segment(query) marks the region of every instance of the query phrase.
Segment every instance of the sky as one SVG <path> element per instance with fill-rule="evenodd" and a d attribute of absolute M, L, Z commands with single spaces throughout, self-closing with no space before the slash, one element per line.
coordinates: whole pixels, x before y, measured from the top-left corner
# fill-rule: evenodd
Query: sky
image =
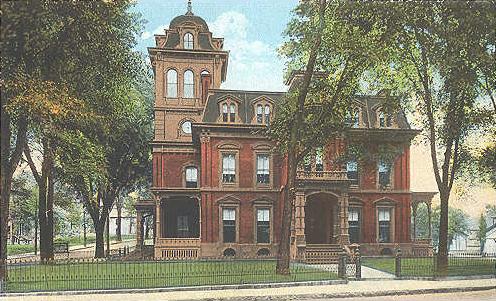
<path fill-rule="evenodd" d="M 224 49 L 230 51 L 229 58 L 227 79 L 220 88 L 227 89 L 239 89 L 265 91 L 286 91 L 283 83 L 284 65 L 284 60 L 277 55 L 277 49 L 283 40 L 283 33 L 290 18 L 292 10 L 297 4 L 299 0 L 192 0 L 193 14 L 203 18 L 207 23 L 214 37 L 224 37 Z M 154 46 L 153 34 L 163 34 L 170 22 L 175 16 L 183 14 L 187 11 L 187 0 L 141 0 L 136 3 L 135 10 L 141 13 L 146 22 L 143 31 L 138 39 L 137 49 L 147 54 L 146 48 Z M 462 209 L 475 219 L 479 216 L 486 204 L 496 204 L 496 191 L 487 185 L 468 187 L 462 183 L 458 183 L 454 187 L 451 199 L 452 206 Z M 434 178 L 429 148 L 425 145 L 414 142 L 411 149 L 411 191 L 437 191 L 437 186 Z M 438 197 L 435 197 L 434 203 L 438 203 Z"/>
<path fill-rule="evenodd" d="M 214 37 L 224 37 L 224 49 L 229 51 L 229 58 L 227 79 L 220 88 L 231 89 L 285 91 L 286 88 L 283 83 L 284 61 L 277 55 L 277 49 L 283 40 L 282 34 L 291 16 L 291 12 L 298 2 L 297 0 L 276 1 L 248 0 L 192 0 L 193 13 L 206 21 Z M 165 1 L 153 0 L 137 1 L 135 9 L 147 20 L 144 31 L 139 38 L 137 48 L 146 53 L 146 48 L 154 46 L 153 34 L 163 34 L 170 22 L 175 16 L 183 14 L 187 11 L 187 0 L 171 0 Z"/>

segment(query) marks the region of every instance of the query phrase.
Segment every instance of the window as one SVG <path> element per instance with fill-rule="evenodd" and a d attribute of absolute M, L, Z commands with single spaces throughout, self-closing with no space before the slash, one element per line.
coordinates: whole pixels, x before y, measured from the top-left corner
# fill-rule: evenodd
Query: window
<path fill-rule="evenodd" d="M 186 98 L 194 98 L 194 75 L 192 71 L 190 70 L 186 70 L 184 73 L 183 97 Z"/>
<path fill-rule="evenodd" d="M 381 128 L 386 127 L 391 127 L 392 125 L 392 120 L 390 115 L 385 113 L 381 110 L 380 112 L 379 110 L 379 125 Z"/>
<path fill-rule="evenodd" d="M 235 104 L 231 103 L 230 106 L 230 122 L 235 122 L 235 114 L 236 108 Z"/>
<path fill-rule="evenodd" d="M 263 122 L 263 110 L 264 110 L 262 105 L 257 105 L 257 123 L 262 124 Z"/>
<path fill-rule="evenodd" d="M 190 237 L 189 236 L 189 231 L 188 216 L 177 216 L 177 237 L 182 238 Z"/>
<path fill-rule="evenodd" d="M 166 83 L 167 81 L 166 90 L 166 96 L 169 97 L 173 98 L 177 98 L 177 73 L 174 69 L 170 69 L 167 71 L 166 78 Z"/>
<path fill-rule="evenodd" d="M 181 124 L 181 128 L 183 132 L 183 133 L 187 134 L 191 134 L 191 122 L 189 121 L 185 121 Z"/>
<path fill-rule="evenodd" d="M 227 99 L 219 104 L 222 112 L 222 122 L 236 122 L 237 106 L 236 102 L 231 99 Z"/>
<path fill-rule="evenodd" d="M 346 167 L 347 171 L 347 177 L 350 181 L 351 179 L 351 184 L 356 185 L 358 185 L 358 179 L 359 181 L 358 174 L 358 166 L 357 161 L 353 160 L 348 162 L 347 163 Z"/>
<path fill-rule="evenodd" d="M 269 155 L 265 154 L 258 154 L 257 157 L 257 184 L 269 184 L 270 180 L 269 158 Z"/>
<path fill-rule="evenodd" d="M 236 240 L 236 210 L 233 208 L 223 208 L 222 210 L 223 228 L 223 241 L 224 243 L 228 243 L 235 242 Z"/>
<path fill-rule="evenodd" d="M 236 179 L 236 169 L 235 154 L 223 154 L 222 159 L 222 182 L 225 183 L 235 183 Z"/>
<path fill-rule="evenodd" d="M 380 243 L 387 243 L 391 241 L 390 232 L 391 234 L 391 209 L 389 208 L 379 208 L 378 211 L 378 220 L 379 236 L 378 238 Z"/>
<path fill-rule="evenodd" d="M 224 103 L 222 106 L 223 120 L 223 122 L 227 122 L 228 120 L 228 105 Z"/>
<path fill-rule="evenodd" d="M 353 243 L 358 243 L 360 240 L 360 209 L 355 207 L 350 207 L 349 210 L 348 216 L 349 230 L 349 234 L 350 242 Z"/>
<path fill-rule="evenodd" d="M 390 164 L 383 161 L 380 161 L 378 167 L 379 185 L 383 187 L 389 186 L 391 183 L 391 166 Z"/>
<path fill-rule="evenodd" d="M 257 243 L 270 243 L 270 210 L 268 209 L 257 209 Z"/>
<path fill-rule="evenodd" d="M 315 160 L 315 170 L 318 171 L 323 171 L 324 167 L 323 162 L 323 150 L 322 148 L 318 148 L 316 151 Z"/>
<path fill-rule="evenodd" d="M 359 127 L 360 122 L 359 115 L 360 111 L 359 110 L 355 108 L 348 112 L 347 113 L 345 120 L 346 125 L 355 128 Z"/>
<path fill-rule="evenodd" d="M 185 171 L 186 185 L 187 188 L 196 188 L 198 185 L 198 172 L 196 167 L 187 167 Z"/>
<path fill-rule="evenodd" d="M 262 99 L 256 101 L 254 104 L 255 115 L 254 116 L 252 122 L 256 122 L 258 124 L 270 125 L 271 115 L 271 103 L 268 99 L 264 98 L 260 98 Z"/>
<path fill-rule="evenodd" d="M 303 160 L 304 162 L 304 171 L 308 171 L 307 172 L 311 171 L 312 167 L 311 157 L 308 153 L 304 158 Z"/>
<path fill-rule="evenodd" d="M 268 125 L 270 124 L 270 109 L 269 105 L 265 105 L 264 116 L 265 114 L 265 124 Z"/>
<path fill-rule="evenodd" d="M 186 33 L 184 36 L 183 41 L 185 50 L 186 49 L 193 49 L 194 47 L 194 38 L 192 34 L 190 33 Z"/>

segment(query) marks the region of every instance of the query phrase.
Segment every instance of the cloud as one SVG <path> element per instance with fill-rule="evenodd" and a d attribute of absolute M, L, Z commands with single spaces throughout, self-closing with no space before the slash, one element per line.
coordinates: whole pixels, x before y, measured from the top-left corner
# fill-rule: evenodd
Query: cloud
<path fill-rule="evenodd" d="M 145 31 L 141 34 L 140 38 L 143 40 L 147 40 L 151 38 L 156 34 L 163 34 L 165 33 L 165 29 L 169 26 L 165 25 L 161 25 L 150 31 Z"/>
<path fill-rule="evenodd" d="M 223 12 L 214 22 L 209 24 L 209 28 L 215 37 L 220 37 L 224 38 L 224 49 L 230 51 L 227 80 L 222 87 L 232 89 L 261 90 L 270 90 L 281 91 L 285 89 L 283 82 L 283 64 L 277 56 L 275 50 L 276 46 L 272 46 L 260 40 L 251 40 L 248 34 L 250 23 L 244 14 L 234 11 Z"/>

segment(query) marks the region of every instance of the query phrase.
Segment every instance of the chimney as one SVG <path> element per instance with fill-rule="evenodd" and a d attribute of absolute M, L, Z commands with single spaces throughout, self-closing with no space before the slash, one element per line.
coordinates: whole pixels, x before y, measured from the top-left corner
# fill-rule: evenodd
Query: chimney
<path fill-rule="evenodd" d="M 206 102 L 208 95 L 209 90 L 211 83 L 211 75 L 207 73 L 203 74 L 201 74 L 201 101 L 203 106 Z"/>

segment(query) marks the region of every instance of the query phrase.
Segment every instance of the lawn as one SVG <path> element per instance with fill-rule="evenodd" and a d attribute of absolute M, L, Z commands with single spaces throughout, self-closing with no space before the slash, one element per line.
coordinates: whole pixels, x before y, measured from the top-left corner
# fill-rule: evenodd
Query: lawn
<path fill-rule="evenodd" d="M 14 245 L 9 244 L 7 247 L 7 252 L 8 256 L 29 253 L 34 253 L 34 244 L 12 244 Z M 69 246 L 83 245 L 84 241 L 83 242 L 83 237 L 77 236 L 72 237 L 59 237 L 55 239 L 55 243 L 65 242 L 69 243 Z M 87 244 L 91 244 L 95 242 L 95 237 L 93 233 L 87 237 Z M 125 240 L 134 239 L 136 235 L 122 235 L 122 239 Z M 111 242 L 115 242 L 115 236 L 110 236 Z"/>
<path fill-rule="evenodd" d="M 448 276 L 461 276 L 484 275 L 496 275 L 496 258 L 492 257 L 485 257 L 483 258 L 449 258 L 448 267 Z M 435 272 L 435 257 L 429 257 L 407 258 L 406 257 L 401 259 L 401 276 L 416 277 L 433 277 Z M 395 258 L 384 258 L 362 258 L 362 265 L 393 274 L 395 273 Z"/>
<path fill-rule="evenodd" d="M 6 283 L 6 290 L 12 292 L 43 291 L 105 289 L 167 287 L 209 285 L 250 283 L 288 282 L 337 279 L 337 275 L 331 272 L 320 270 L 310 266 L 301 264 L 291 264 L 291 276 L 275 275 L 275 260 L 241 260 L 207 261 L 199 260 L 197 261 L 165 261 L 143 262 L 120 262 L 116 261 L 60 263 L 52 264 L 39 264 L 10 266 L 8 272 L 8 279 Z"/>

